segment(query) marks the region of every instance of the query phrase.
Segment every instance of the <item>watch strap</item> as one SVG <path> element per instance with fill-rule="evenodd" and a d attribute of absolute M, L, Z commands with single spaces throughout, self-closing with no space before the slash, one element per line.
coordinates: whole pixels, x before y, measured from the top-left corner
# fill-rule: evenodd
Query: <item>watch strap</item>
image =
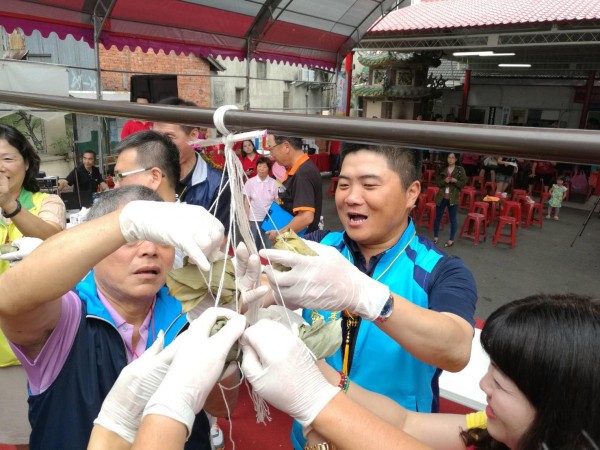
<path fill-rule="evenodd" d="M 7 213 L 7 212 L 3 210 L 2 212 L 2 216 L 5 218 L 11 218 L 15 216 L 20 212 L 22 208 L 21 204 L 18 199 L 14 201 L 16 201 L 16 205 L 17 205 L 14 211 L 10 213 Z"/>

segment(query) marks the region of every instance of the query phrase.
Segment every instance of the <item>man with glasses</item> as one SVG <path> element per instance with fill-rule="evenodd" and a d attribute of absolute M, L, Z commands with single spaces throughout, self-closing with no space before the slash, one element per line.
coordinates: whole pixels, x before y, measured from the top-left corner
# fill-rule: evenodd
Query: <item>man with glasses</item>
<path fill-rule="evenodd" d="M 287 168 L 287 174 L 280 187 L 279 198 L 284 209 L 294 216 L 292 220 L 279 229 L 266 232 L 273 243 L 278 233 L 291 229 L 297 233 L 307 228 L 307 233 L 317 230 L 321 214 L 322 204 L 322 182 L 320 172 L 303 151 L 301 138 L 284 136 L 268 135 L 267 144 L 273 160 Z"/>
<path fill-rule="evenodd" d="M 212 163 L 204 159 L 203 155 L 195 150 L 189 143 L 201 137 L 199 127 L 160 122 L 155 122 L 153 129 L 170 139 L 175 145 L 179 152 L 180 176 L 176 191 L 180 201 L 201 206 L 207 209 L 224 225 L 226 234 L 229 232 L 230 210 L 230 200 L 231 196 L 226 175 Z M 194 103 L 175 97 L 160 100 L 159 104 L 166 105 L 196 107 Z"/>
<path fill-rule="evenodd" d="M 162 134 L 154 131 L 143 131 L 131 135 L 119 143 L 115 150 L 118 156 L 114 171 L 114 180 L 117 187 L 129 185 L 142 185 L 148 187 L 158 193 L 164 201 L 173 202 L 177 199 L 176 190 L 180 177 L 179 153 L 174 143 Z"/>

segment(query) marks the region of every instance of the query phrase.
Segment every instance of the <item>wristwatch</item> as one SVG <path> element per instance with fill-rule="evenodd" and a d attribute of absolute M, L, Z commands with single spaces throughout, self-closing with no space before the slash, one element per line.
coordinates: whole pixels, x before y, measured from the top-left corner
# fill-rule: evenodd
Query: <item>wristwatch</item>
<path fill-rule="evenodd" d="M 10 213 L 5 212 L 7 211 L 2 210 L 2 216 L 5 218 L 11 218 L 17 215 L 21 210 L 21 205 L 18 199 L 14 201 L 16 201 L 16 205 L 17 205 L 14 211 Z"/>
<path fill-rule="evenodd" d="M 375 320 L 376 323 L 382 323 L 388 320 L 392 313 L 393 313 L 394 307 L 394 298 L 392 293 L 390 292 L 389 298 L 388 299 L 384 305 L 380 313 L 380 314 Z"/>
<path fill-rule="evenodd" d="M 330 444 L 327 442 L 321 442 L 323 443 L 319 443 L 310 445 L 308 443 L 304 446 L 303 450 L 336 450 L 336 448 L 334 445 Z"/>

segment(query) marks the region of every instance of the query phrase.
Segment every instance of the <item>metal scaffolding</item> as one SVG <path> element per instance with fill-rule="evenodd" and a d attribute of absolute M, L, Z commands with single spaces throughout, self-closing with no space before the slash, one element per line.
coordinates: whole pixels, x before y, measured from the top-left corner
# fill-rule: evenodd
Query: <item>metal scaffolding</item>
<path fill-rule="evenodd" d="M 355 142 L 400 145 L 426 149 L 457 150 L 483 154 L 509 156 L 526 159 L 546 160 L 586 164 L 600 164 L 600 131 L 567 129 L 515 127 L 398 120 L 369 119 L 329 116 L 290 114 L 235 110 L 231 110 L 225 113 L 224 122 L 229 129 L 239 131 L 265 129 L 272 133 L 294 136 L 323 138 Z M 0 102 L 91 115 L 128 118 L 212 127 L 214 110 L 208 109 L 154 105 L 140 105 L 133 103 L 122 103 L 0 91 Z"/>

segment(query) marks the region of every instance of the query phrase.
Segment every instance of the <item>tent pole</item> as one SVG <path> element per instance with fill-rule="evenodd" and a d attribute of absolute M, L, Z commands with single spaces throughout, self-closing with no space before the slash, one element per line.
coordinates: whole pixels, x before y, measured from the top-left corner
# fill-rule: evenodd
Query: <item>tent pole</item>
<path fill-rule="evenodd" d="M 94 48 L 96 59 L 96 96 L 98 100 L 102 100 L 102 87 L 101 74 L 100 51 L 99 42 L 101 33 L 105 22 L 111 13 L 114 7 L 116 0 L 111 0 L 107 7 L 101 0 L 98 0 L 95 4 L 92 17 L 94 30 Z M 100 172 L 106 176 L 104 169 L 104 155 L 108 153 L 108 133 L 105 118 L 101 116 L 98 139 L 98 152 L 99 168 Z M 97 12 L 99 8 L 105 8 L 101 15 Z"/>
<path fill-rule="evenodd" d="M 544 160 L 585 164 L 600 164 L 600 131 L 571 129 L 517 127 L 402 120 L 368 119 L 348 117 L 293 114 L 277 112 L 230 110 L 225 114 L 224 121 L 226 126 L 242 131 L 268 128 L 269 132 L 277 134 L 295 135 L 353 142 L 411 146 L 417 148 L 431 148 L 443 150 L 458 150 L 488 155 L 498 154 L 525 159 Z M 110 117 L 137 118 L 143 120 L 212 127 L 214 110 L 208 109 L 154 105 L 150 108 L 144 105 L 97 100 L 79 99 L 57 96 L 0 91 L 0 102 L 49 109 Z"/>
<path fill-rule="evenodd" d="M 252 52 L 252 43 L 249 37 L 247 40 L 247 45 L 246 68 L 246 75 L 245 79 L 246 83 L 246 97 L 245 101 L 244 110 L 250 110 L 250 64 Z"/>
<path fill-rule="evenodd" d="M 100 57 L 99 38 L 102 24 L 101 19 L 96 16 L 93 17 L 94 25 L 94 48 L 96 59 L 96 96 L 98 100 L 102 100 L 102 89 Z M 98 161 L 100 173 L 104 174 L 104 163 L 106 128 L 105 119 L 101 116 L 100 119 L 98 139 Z"/>

